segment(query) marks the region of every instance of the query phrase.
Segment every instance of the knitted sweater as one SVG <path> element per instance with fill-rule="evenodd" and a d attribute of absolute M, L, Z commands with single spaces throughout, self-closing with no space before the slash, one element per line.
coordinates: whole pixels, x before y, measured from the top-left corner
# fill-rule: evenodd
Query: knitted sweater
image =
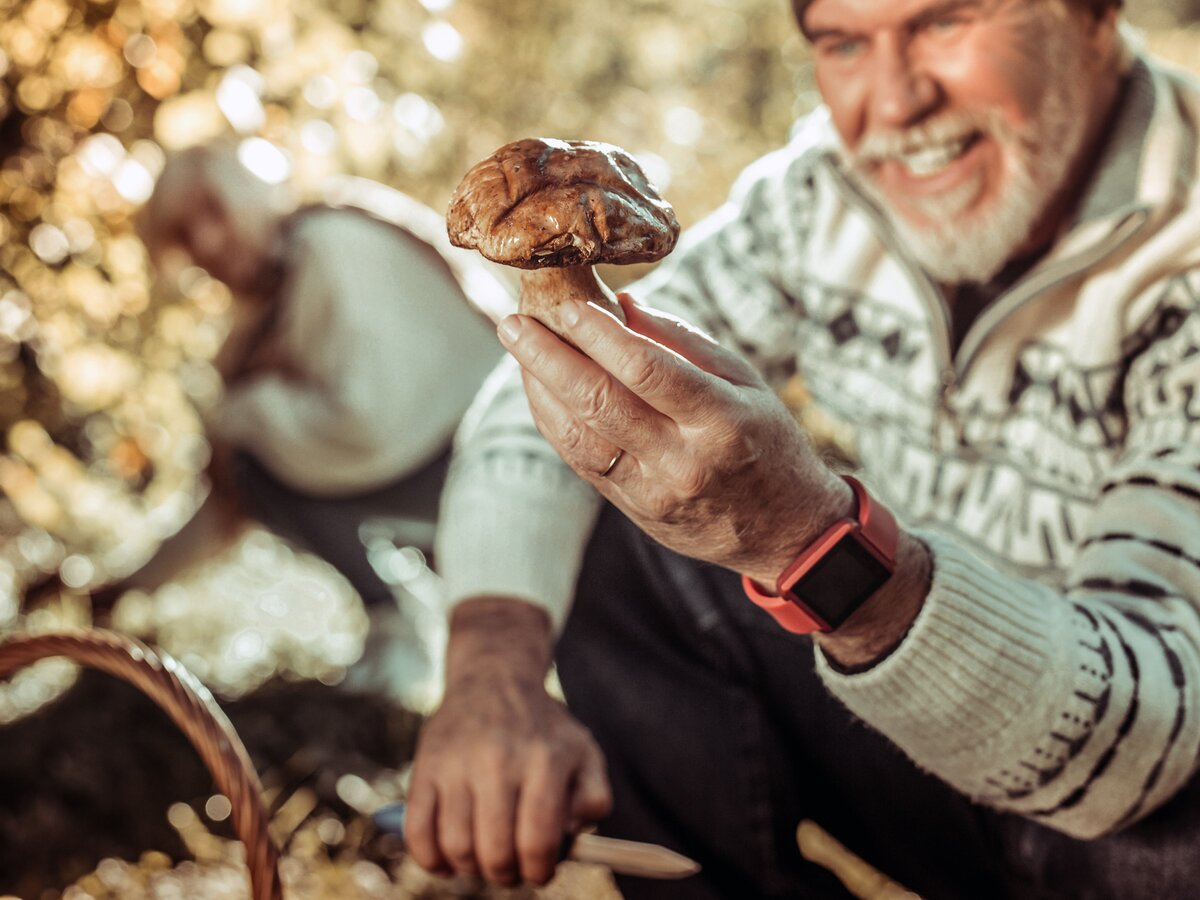
<path fill-rule="evenodd" d="M 798 372 L 821 408 L 854 429 L 864 478 L 933 555 L 932 587 L 911 630 L 891 656 L 864 673 L 840 674 L 816 650 L 821 678 L 852 712 L 890 738 L 917 762 L 971 797 L 1084 838 L 1119 829 L 1166 801 L 1192 775 L 1200 748 L 1200 319 L 1199 89 L 1141 60 L 1135 65 L 1097 171 L 1071 228 L 1039 263 L 981 314 L 952 355 L 946 303 L 839 167 L 826 114 L 810 116 L 787 146 L 748 169 L 727 205 L 689 232 L 676 254 L 632 291 L 643 302 L 690 319 L 751 360 L 777 386 Z M 489 593 L 525 598 L 563 618 L 599 498 L 562 465 L 532 425 L 515 366 L 507 360 L 491 378 L 460 430 L 458 456 L 443 503 L 439 557 L 454 599 Z"/>

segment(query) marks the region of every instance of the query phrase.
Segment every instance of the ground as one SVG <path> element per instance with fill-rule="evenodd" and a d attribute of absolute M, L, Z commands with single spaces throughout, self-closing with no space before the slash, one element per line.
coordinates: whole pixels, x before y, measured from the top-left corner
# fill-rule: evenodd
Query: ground
<path fill-rule="evenodd" d="M 229 890 L 245 890 L 245 869 L 229 858 L 240 848 L 222 817 L 210 776 L 182 734 L 154 704 L 122 681 L 94 672 L 84 672 L 73 689 L 40 712 L 0 729 L 0 892 L 31 900 L 56 897 L 136 899 L 149 896 L 230 897 Z M 412 757 L 419 717 L 375 697 L 349 694 L 315 682 L 274 682 L 224 707 L 260 771 L 274 826 L 284 846 L 283 874 L 289 900 L 312 897 L 481 897 L 600 898 L 617 896 L 605 871 L 568 863 L 546 889 L 486 892 L 475 885 L 430 879 L 413 866 L 393 839 L 376 834 L 363 810 L 401 793 L 403 767 Z"/>

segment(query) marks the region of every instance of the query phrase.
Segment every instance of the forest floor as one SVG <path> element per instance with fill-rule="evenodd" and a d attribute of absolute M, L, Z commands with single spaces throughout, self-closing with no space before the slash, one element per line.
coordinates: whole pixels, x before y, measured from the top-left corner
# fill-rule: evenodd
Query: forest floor
<path fill-rule="evenodd" d="M 211 777 L 184 736 L 156 705 L 122 680 L 85 670 L 73 688 L 36 713 L 0 729 L 0 892 L 27 900 L 164 897 L 230 900 L 230 884 L 247 884 L 230 824 L 211 800 L 215 791 Z M 546 889 L 487 890 L 473 884 L 429 878 L 408 861 L 394 838 L 376 833 L 365 807 L 401 796 L 404 766 L 412 757 L 420 718 L 377 697 L 353 694 L 315 682 L 273 683 L 223 706 L 259 771 L 284 857 L 281 868 L 288 898 L 416 897 L 617 898 L 607 871 L 568 863 Z"/>

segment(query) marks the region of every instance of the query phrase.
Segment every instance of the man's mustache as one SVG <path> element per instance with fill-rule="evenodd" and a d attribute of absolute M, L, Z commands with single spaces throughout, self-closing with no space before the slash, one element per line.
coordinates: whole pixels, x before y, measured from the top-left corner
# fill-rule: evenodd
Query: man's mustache
<path fill-rule="evenodd" d="M 1005 141 L 1015 136 L 1013 130 L 994 113 L 946 113 L 903 129 L 883 129 L 869 132 L 848 155 L 849 162 L 856 168 L 869 167 L 885 161 L 894 160 L 919 152 L 955 145 L 964 145 L 983 134 Z"/>

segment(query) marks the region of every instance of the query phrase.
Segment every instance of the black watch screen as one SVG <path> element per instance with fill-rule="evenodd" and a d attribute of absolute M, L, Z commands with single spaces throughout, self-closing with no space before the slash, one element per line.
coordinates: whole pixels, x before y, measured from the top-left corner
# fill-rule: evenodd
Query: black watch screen
<path fill-rule="evenodd" d="M 847 534 L 792 586 L 791 592 L 823 620 L 830 629 L 835 629 L 841 625 L 887 581 L 891 574 L 888 568 L 871 554 L 853 534 Z"/>

